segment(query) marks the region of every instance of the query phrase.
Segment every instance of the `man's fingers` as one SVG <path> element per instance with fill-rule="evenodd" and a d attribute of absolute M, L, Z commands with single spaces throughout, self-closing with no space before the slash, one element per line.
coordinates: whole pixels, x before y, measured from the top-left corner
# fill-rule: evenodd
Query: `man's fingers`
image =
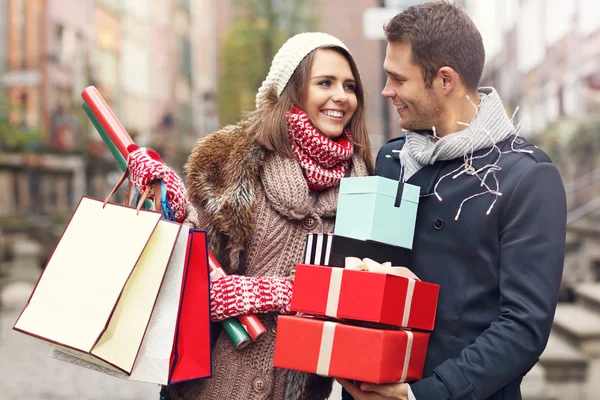
<path fill-rule="evenodd" d="M 382 384 L 362 383 L 360 386 L 360 390 L 367 392 L 374 392 L 384 397 L 396 398 L 400 398 L 407 395 L 407 388 L 405 383 L 399 384 Z"/>
<path fill-rule="evenodd" d="M 349 380 L 340 378 L 336 378 L 336 379 L 344 388 L 347 391 L 351 394 L 354 399 L 359 400 L 364 399 L 366 394 L 362 391 L 360 387 Z"/>

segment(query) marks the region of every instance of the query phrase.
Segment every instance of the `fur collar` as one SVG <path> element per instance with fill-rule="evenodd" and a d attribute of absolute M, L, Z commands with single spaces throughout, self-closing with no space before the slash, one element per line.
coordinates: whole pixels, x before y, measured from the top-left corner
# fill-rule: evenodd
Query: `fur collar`
<path fill-rule="evenodd" d="M 249 240 L 254 228 L 252 209 L 257 190 L 264 190 L 269 203 L 281 214 L 291 219 L 303 219 L 311 213 L 324 217 L 333 217 L 337 210 L 338 186 L 316 193 L 316 201 L 311 200 L 308 187 L 299 164 L 295 159 L 290 159 L 265 151 L 255 140 L 248 121 L 243 121 L 236 125 L 226 127 L 198 141 L 184 168 L 187 176 L 187 192 L 189 201 L 193 208 L 203 210 L 206 225 L 199 228 L 206 229 L 211 251 L 229 273 L 236 271 L 240 265 L 239 258 Z M 355 153 L 347 176 L 367 176 L 368 172 L 363 160 Z"/>
<path fill-rule="evenodd" d="M 243 251 L 253 227 L 252 208 L 259 172 L 264 160 L 264 151 L 256 141 L 247 121 L 235 125 L 229 126 L 198 141 L 184 168 L 187 178 L 187 188 L 188 198 L 192 205 L 205 211 L 207 219 L 207 226 L 200 227 L 207 230 L 211 250 L 224 267 L 233 272 L 239 267 L 239 253 Z"/>

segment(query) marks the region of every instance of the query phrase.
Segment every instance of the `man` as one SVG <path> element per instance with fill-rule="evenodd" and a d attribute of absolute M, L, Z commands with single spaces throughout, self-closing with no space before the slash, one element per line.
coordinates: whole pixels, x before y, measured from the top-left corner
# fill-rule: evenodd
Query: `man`
<path fill-rule="evenodd" d="M 405 135 L 390 141 L 381 149 L 377 158 L 377 174 L 392 179 L 401 179 L 421 188 L 411 268 L 422 280 L 441 285 L 435 327 L 431 337 L 422 380 L 408 384 L 375 385 L 339 380 L 354 399 L 414 399 L 418 400 L 467 399 L 519 400 L 522 377 L 531 369 L 546 346 L 556 306 L 563 265 L 566 230 L 566 204 L 564 188 L 558 171 L 546 154 L 519 136 L 494 88 L 477 89 L 484 65 L 485 55 L 480 33 L 463 10 L 444 1 L 411 7 L 393 18 L 385 27 L 388 44 L 384 67 L 389 77 L 382 94 L 396 106 Z"/>

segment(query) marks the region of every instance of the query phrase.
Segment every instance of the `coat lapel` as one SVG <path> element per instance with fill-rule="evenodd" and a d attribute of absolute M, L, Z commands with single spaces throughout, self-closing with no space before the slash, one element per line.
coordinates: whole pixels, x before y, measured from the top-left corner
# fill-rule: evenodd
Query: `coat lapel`
<path fill-rule="evenodd" d="M 448 163 L 444 161 L 439 161 L 431 165 L 429 165 L 422 168 L 410 177 L 407 181 L 407 183 L 421 187 L 420 188 L 420 197 L 430 195 L 434 192 L 435 184 L 439 180 L 443 167 Z"/>

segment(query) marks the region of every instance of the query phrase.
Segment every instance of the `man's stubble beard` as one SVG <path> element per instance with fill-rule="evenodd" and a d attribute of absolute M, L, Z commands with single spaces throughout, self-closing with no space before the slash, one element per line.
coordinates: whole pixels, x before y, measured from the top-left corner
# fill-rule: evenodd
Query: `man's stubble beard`
<path fill-rule="evenodd" d="M 443 120 L 446 112 L 441 102 L 431 91 L 427 97 L 413 104 L 413 108 L 415 112 L 412 118 L 404 123 L 401 117 L 400 120 L 400 127 L 404 130 L 412 131 L 421 134 L 430 134 L 433 128 L 438 122 Z"/>

